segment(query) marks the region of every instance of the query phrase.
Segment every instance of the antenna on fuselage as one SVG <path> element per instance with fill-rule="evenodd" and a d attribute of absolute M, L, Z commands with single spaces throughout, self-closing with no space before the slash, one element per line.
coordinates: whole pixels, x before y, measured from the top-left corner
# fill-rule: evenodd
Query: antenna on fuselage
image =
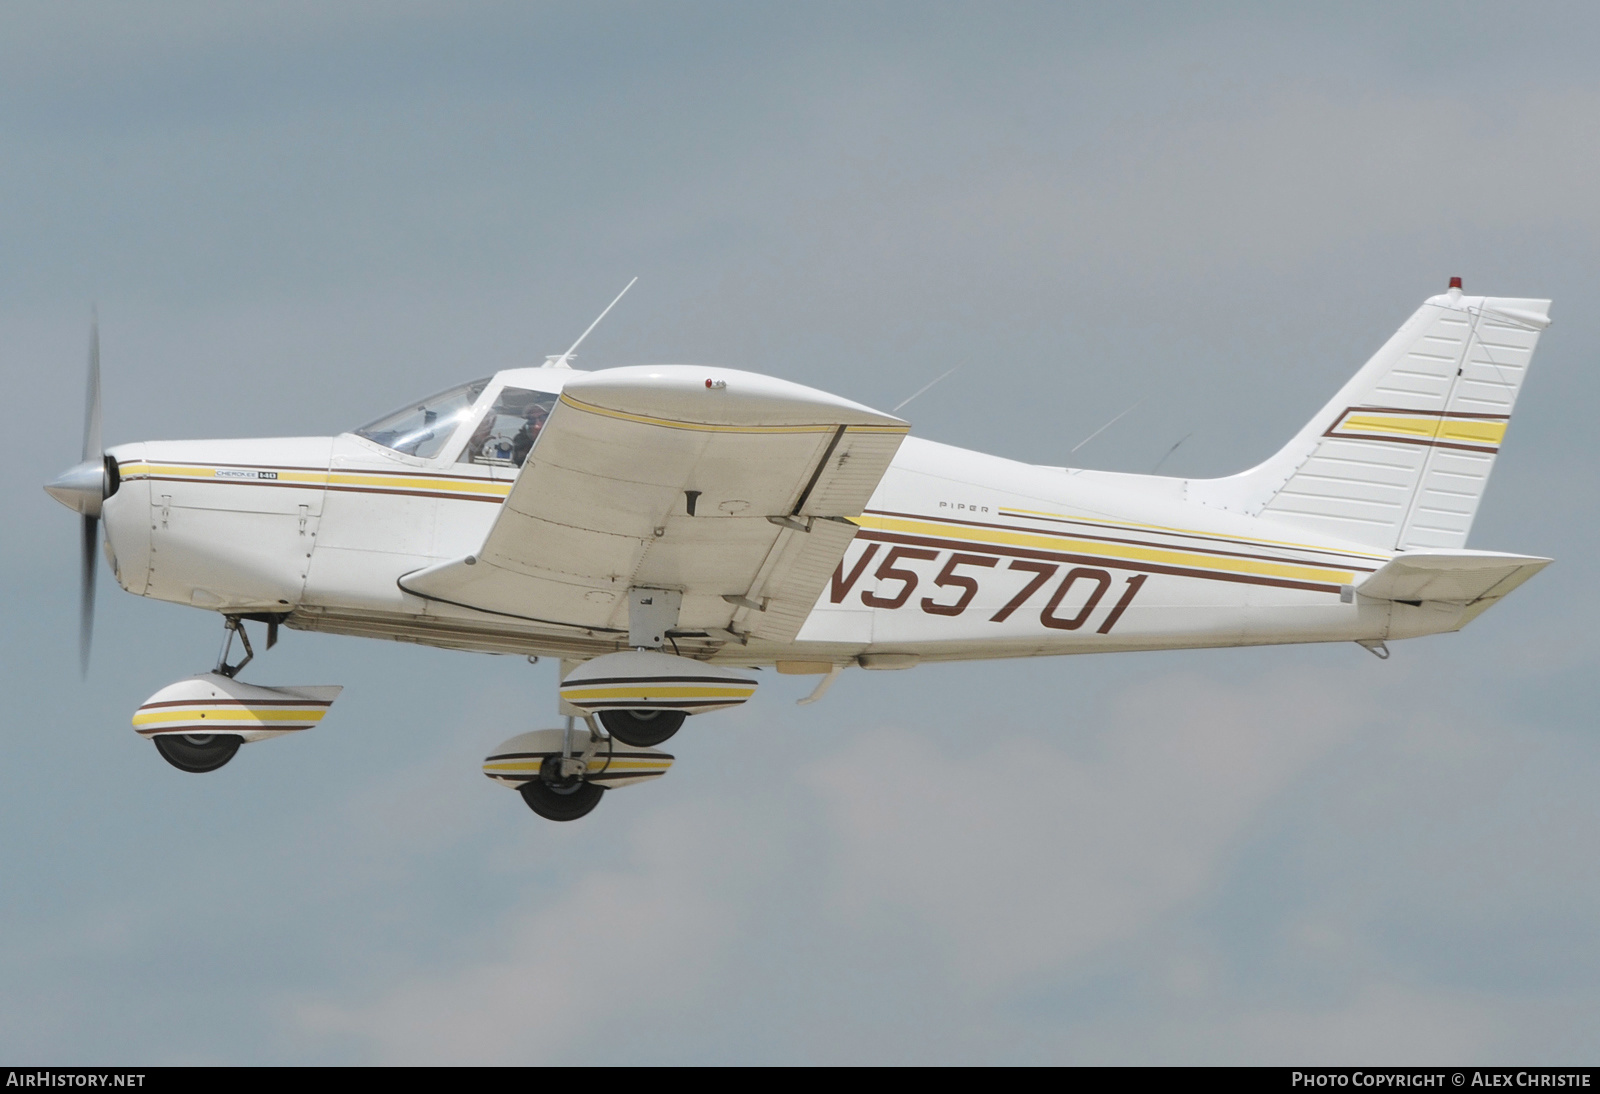
<path fill-rule="evenodd" d="M 1149 474 L 1154 475 L 1158 472 L 1167 459 L 1176 452 L 1180 446 L 1195 434 L 1191 431 L 1172 445 L 1160 459 L 1156 463 Z"/>
<path fill-rule="evenodd" d="M 1074 446 L 1069 452 L 1069 456 L 1076 452 L 1128 414 L 1139 407 L 1146 399 L 1142 398 L 1135 403 L 1114 417 Z"/>
<path fill-rule="evenodd" d="M 964 362 L 948 370 L 932 381 L 920 388 L 910 396 L 903 400 L 892 409 L 890 413 L 896 413 L 905 406 L 918 397 L 964 366 Z"/>
<path fill-rule="evenodd" d="M 569 362 L 578 347 L 620 300 L 638 279 L 636 275 L 608 306 L 600 314 L 564 354 L 548 356 L 543 367 L 550 368 L 571 368 Z"/>

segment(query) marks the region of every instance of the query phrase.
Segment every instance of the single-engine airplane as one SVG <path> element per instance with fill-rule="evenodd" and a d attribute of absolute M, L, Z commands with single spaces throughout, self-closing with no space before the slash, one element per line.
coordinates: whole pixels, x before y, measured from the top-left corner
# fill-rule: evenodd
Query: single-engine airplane
<path fill-rule="evenodd" d="M 237 679 L 252 653 L 245 621 L 265 624 L 269 648 L 282 627 L 560 659 L 559 727 L 524 732 L 494 749 L 483 769 L 547 819 L 585 816 L 608 790 L 661 777 L 674 758 L 658 748 L 692 716 L 747 702 L 759 667 L 820 677 L 811 702 L 848 666 L 897 670 L 928 661 L 1351 640 L 1386 658 L 1388 641 L 1461 629 L 1551 560 L 1464 547 L 1548 310 L 1549 301 L 1465 296 L 1456 278 L 1446 293 L 1429 298 L 1307 425 L 1265 462 L 1228 478 L 1188 479 L 1031 465 L 908 436 L 906 420 L 818 390 L 755 373 L 689 364 L 573 370 L 568 354 L 452 387 L 336 437 L 140 442 L 101 449 L 98 332 L 92 339 L 83 461 L 45 488 L 83 516 L 83 655 L 86 668 L 101 520 L 106 558 L 124 590 L 220 613 L 226 632 L 216 668 L 159 690 L 134 715 L 134 728 L 182 771 L 215 771 L 247 743 L 315 727 L 340 688 L 257 686 Z"/>

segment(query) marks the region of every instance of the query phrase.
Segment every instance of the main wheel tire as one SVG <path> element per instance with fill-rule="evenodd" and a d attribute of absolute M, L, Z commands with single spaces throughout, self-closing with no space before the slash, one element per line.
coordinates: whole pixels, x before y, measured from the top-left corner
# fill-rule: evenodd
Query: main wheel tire
<path fill-rule="evenodd" d="M 555 821 L 571 821 L 585 816 L 597 806 L 606 789 L 597 784 L 584 781 L 579 775 L 563 779 L 560 775 L 560 758 L 552 756 L 542 761 L 540 777 L 525 783 L 519 788 L 524 800 L 531 810 L 543 818 Z"/>
<path fill-rule="evenodd" d="M 155 736 L 153 740 L 161 756 L 171 765 L 185 772 L 204 773 L 216 770 L 228 763 L 235 756 L 244 739 L 233 734 L 163 734 Z"/>
<path fill-rule="evenodd" d="M 634 747 L 651 747 L 663 743 L 674 735 L 682 725 L 687 716 L 685 712 L 668 710 L 609 710 L 598 713 L 599 721 L 613 737 L 625 744 Z"/>

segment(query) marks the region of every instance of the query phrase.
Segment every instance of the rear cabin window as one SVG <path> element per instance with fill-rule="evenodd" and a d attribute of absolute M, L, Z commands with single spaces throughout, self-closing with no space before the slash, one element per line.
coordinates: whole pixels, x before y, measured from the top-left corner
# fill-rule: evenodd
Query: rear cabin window
<path fill-rule="evenodd" d="M 501 391 L 493 406 L 474 430 L 457 462 L 485 465 L 522 467 L 558 398 L 556 393 L 506 387 Z"/>

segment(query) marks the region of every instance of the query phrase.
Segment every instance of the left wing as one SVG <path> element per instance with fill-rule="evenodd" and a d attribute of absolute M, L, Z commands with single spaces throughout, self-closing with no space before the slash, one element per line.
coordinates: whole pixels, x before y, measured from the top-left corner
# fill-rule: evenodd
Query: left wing
<path fill-rule="evenodd" d="M 569 381 L 479 553 L 403 576 L 400 587 L 417 595 L 494 613 L 597 631 L 627 632 L 629 587 L 681 591 L 679 630 L 727 631 L 783 643 L 796 635 L 857 529 L 850 520 L 864 509 L 909 429 L 905 421 L 826 393 L 757 374 L 689 366 L 648 366 L 608 370 Z"/>

